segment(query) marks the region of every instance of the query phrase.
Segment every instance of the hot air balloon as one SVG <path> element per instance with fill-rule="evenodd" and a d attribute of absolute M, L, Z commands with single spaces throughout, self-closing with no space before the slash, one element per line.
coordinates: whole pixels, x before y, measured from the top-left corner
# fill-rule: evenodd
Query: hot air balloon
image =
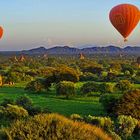
<path fill-rule="evenodd" d="M 126 41 L 128 40 L 126 39 L 134 29 L 137 25 L 140 19 L 140 13 L 139 9 L 135 6 L 131 4 L 122 4 L 115 6 L 110 12 L 109 17 L 112 24 L 118 31 L 123 37 L 125 42 Z"/>
<path fill-rule="evenodd" d="M 3 29 L 0 25 L 0 40 L 2 38 L 3 34 Z"/>

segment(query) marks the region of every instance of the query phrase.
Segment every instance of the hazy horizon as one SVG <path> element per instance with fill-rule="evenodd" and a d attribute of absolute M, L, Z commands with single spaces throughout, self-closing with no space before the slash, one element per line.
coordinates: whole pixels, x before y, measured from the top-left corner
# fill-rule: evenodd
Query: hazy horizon
<path fill-rule="evenodd" d="M 58 45 L 65 45 L 77 47 L 82 46 L 85 44 L 91 44 L 99 46 L 106 46 L 111 44 L 119 46 L 125 46 L 129 45 L 134 46 L 140 46 L 139 35 L 140 37 L 140 23 L 133 32 L 128 38 L 128 42 L 124 44 L 122 36 L 114 29 L 109 20 L 108 15 L 111 8 L 118 4 L 123 3 L 130 3 L 135 5 L 140 8 L 140 0 L 108 0 L 108 2 L 105 0 L 92 1 L 90 0 L 83 1 L 79 0 L 74 1 L 74 0 L 65 1 L 67 0 L 33 0 L 28 1 L 22 0 L 14 0 L 11 2 L 10 0 L 6 0 L 1 2 L 0 17 L 0 24 L 4 29 L 4 35 L 0 42 L 0 51 L 22 50 L 26 50 L 34 48 L 41 46 L 48 48 Z"/>

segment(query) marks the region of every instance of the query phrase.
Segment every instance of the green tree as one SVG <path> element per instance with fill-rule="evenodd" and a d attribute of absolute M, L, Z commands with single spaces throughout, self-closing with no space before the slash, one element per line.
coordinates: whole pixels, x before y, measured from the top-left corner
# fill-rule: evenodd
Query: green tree
<path fill-rule="evenodd" d="M 114 91 L 114 85 L 109 83 L 104 83 L 100 84 L 100 91 L 103 93 L 113 93 Z"/>
<path fill-rule="evenodd" d="M 122 72 L 125 73 L 126 73 L 126 70 L 128 73 L 128 70 L 131 75 L 135 74 L 134 73 L 134 68 L 130 65 L 126 64 L 122 64 Z"/>
<path fill-rule="evenodd" d="M 91 92 L 100 92 L 100 84 L 95 82 L 88 82 L 84 84 L 83 85 L 81 88 L 82 93 L 85 95 Z"/>
<path fill-rule="evenodd" d="M 121 80 L 114 86 L 118 89 L 116 90 L 122 91 L 122 92 L 131 90 L 133 87 L 133 86 L 130 81 L 126 80 Z"/>
<path fill-rule="evenodd" d="M 57 84 L 56 89 L 57 95 L 65 95 L 67 99 L 68 98 L 71 96 L 74 96 L 75 94 L 75 84 L 73 82 L 67 81 L 62 81 Z"/>
<path fill-rule="evenodd" d="M 16 104 L 19 106 L 21 106 L 26 109 L 33 105 L 32 99 L 27 96 L 28 95 L 24 95 L 19 97 L 16 99 Z"/>
<path fill-rule="evenodd" d="M 58 66 L 55 72 L 55 74 L 56 82 L 65 81 L 78 82 L 79 80 L 79 76 L 76 71 L 77 70 L 75 70 L 72 68 L 65 66 L 60 66 L 59 68 Z"/>
<path fill-rule="evenodd" d="M 133 90 L 126 93 L 120 98 L 119 102 L 115 105 L 114 110 L 115 114 L 118 115 L 126 115 L 134 117 L 132 118 L 140 119 L 140 90 L 136 89 L 138 90 Z"/>
<path fill-rule="evenodd" d="M 46 84 L 45 79 L 37 79 L 35 80 L 30 82 L 26 85 L 25 90 L 27 90 L 33 92 L 43 92 L 47 90 L 47 88 L 51 85 L 47 85 L 46 87 Z"/>
<path fill-rule="evenodd" d="M 134 118 L 130 117 L 132 116 L 127 116 L 122 115 L 118 116 L 117 123 L 118 127 L 117 125 L 117 130 L 116 130 L 123 139 L 127 139 L 128 137 L 132 136 L 132 134 L 138 123 L 138 120 Z"/>
<path fill-rule="evenodd" d="M 105 94 L 101 96 L 99 101 L 101 102 L 104 108 L 109 115 L 114 115 L 115 113 L 114 114 L 114 109 L 116 106 L 116 105 L 121 97 L 115 94 Z"/>

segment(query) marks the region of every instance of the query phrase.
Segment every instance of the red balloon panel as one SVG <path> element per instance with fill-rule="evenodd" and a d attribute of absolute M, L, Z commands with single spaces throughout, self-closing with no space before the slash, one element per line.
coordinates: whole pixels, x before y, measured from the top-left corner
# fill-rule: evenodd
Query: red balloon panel
<path fill-rule="evenodd" d="M 140 13 L 139 9 L 135 6 L 130 4 L 123 4 L 119 5 L 113 8 L 110 12 L 110 13 L 109 17 L 112 24 L 124 38 L 127 38 L 134 29 L 138 23 L 140 19 Z"/>

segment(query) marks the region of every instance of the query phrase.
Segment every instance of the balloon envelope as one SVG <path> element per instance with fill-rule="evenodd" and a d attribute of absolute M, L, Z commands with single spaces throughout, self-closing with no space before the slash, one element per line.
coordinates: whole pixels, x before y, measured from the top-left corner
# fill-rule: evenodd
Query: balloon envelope
<path fill-rule="evenodd" d="M 2 38 L 3 34 L 3 29 L 0 25 L 0 40 Z"/>
<path fill-rule="evenodd" d="M 112 9 L 110 12 L 109 17 L 112 24 L 124 38 L 125 39 L 127 38 L 134 29 L 138 23 L 140 19 L 140 13 L 139 9 L 135 6 L 130 4 L 121 4 L 119 5 L 118 5 L 113 8 Z"/>

